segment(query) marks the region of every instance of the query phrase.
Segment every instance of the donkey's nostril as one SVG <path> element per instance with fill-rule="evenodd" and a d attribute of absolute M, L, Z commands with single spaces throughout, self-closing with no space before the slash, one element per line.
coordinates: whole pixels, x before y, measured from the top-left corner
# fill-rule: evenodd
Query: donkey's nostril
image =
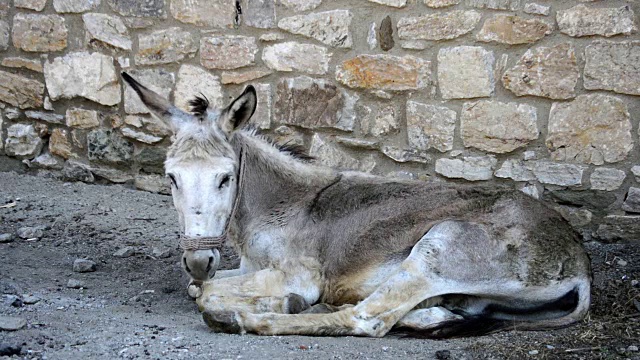
<path fill-rule="evenodd" d="M 200 215 L 203 213 L 200 211 L 196 211 L 195 213 L 196 215 Z"/>
<path fill-rule="evenodd" d="M 208 265 L 206 269 L 207 274 L 211 269 L 212 267 L 212 263 L 214 259 L 213 256 L 210 256 L 209 258 Z"/>

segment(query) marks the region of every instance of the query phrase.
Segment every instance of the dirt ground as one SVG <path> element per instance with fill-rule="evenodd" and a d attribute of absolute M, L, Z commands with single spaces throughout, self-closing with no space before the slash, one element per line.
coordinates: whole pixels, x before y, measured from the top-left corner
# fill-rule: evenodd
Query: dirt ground
<path fill-rule="evenodd" d="M 634 245 L 587 243 L 594 269 L 593 305 L 590 316 L 581 324 L 565 329 L 546 332 L 528 332 L 514 331 L 481 337 L 438 341 L 406 337 L 401 334 L 393 334 L 381 339 L 283 336 L 271 337 L 229 335 L 212 333 L 204 324 L 193 301 L 186 296 L 186 278 L 179 265 L 179 252 L 176 248 L 177 220 L 170 197 L 131 190 L 124 187 L 65 183 L 49 178 L 0 172 L 0 234 L 15 233 L 21 227 L 41 227 L 44 236 L 36 240 L 26 240 L 15 236 L 13 241 L 0 244 L 0 315 L 24 318 L 28 325 L 17 331 L 0 331 L 0 354 L 19 353 L 6 358 L 43 359 L 107 359 L 118 358 L 183 359 L 385 359 L 389 358 L 444 359 L 565 359 L 640 359 L 640 250 L 640 241 Z M 96 271 L 80 273 L 72 271 L 75 259 L 88 259 L 96 262 Z M 239 262 L 231 250 L 223 254 L 223 268 L 231 268 Z M 118 257 L 113 254 L 127 245 L 136 250 L 130 257 Z M 82 281 L 82 289 L 68 288 L 69 279 Z"/>

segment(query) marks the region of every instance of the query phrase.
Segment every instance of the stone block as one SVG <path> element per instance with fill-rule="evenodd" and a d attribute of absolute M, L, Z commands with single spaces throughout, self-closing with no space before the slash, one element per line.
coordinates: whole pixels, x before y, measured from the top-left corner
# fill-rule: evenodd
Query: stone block
<path fill-rule="evenodd" d="M 630 115 L 625 103 L 616 97 L 602 94 L 589 94 L 579 96 L 571 102 L 555 103 L 551 106 L 546 144 L 551 153 L 551 158 L 558 161 L 576 162 L 599 165 L 617 162 L 625 159 L 634 145 L 631 133 L 631 126 Z"/>
<path fill-rule="evenodd" d="M 446 40 L 456 38 L 471 32 L 477 25 L 481 19 L 481 15 L 478 11 L 473 11 L 453 10 L 455 11 L 444 12 L 416 17 L 404 17 L 399 20 L 397 24 L 398 38 L 405 40 Z"/>
<path fill-rule="evenodd" d="M 537 125 L 537 115 L 536 108 L 528 104 L 506 103 L 495 101 L 486 100 L 463 104 L 461 115 L 461 136 L 466 147 L 472 147 L 482 150 L 495 153 L 507 153 L 519 148 L 524 147 L 530 142 L 538 138 L 539 132 Z"/>
<path fill-rule="evenodd" d="M 294 42 L 286 42 L 268 46 L 263 49 L 262 61 L 270 68 L 279 71 L 289 72 L 293 71 L 297 71 L 309 74 L 322 75 L 327 73 L 332 53 L 328 52 L 326 48 L 310 44 L 305 44 Z"/>
<path fill-rule="evenodd" d="M 121 96 L 118 78 L 112 57 L 99 53 L 75 52 L 56 58 L 51 62 L 45 62 L 44 71 L 48 92 L 52 100 L 63 98 L 83 97 L 104 105 L 114 105 L 120 102 Z"/>
<path fill-rule="evenodd" d="M 166 29 L 160 30 L 147 34 L 141 34 L 139 37 L 139 44 L 137 53 L 135 55 L 135 63 L 139 65 L 154 65 L 180 62 L 180 61 L 194 56 L 198 49 L 198 40 L 189 32 L 176 27 Z"/>
<path fill-rule="evenodd" d="M 349 10 L 333 10 L 329 11 L 294 16 L 281 19 L 278 23 L 279 28 L 294 34 L 302 35 L 316 40 L 324 44 L 340 48 L 351 48 L 353 42 L 351 33 L 349 29 L 353 16 Z"/>
<path fill-rule="evenodd" d="M 436 160 L 435 169 L 436 173 L 448 178 L 460 178 L 471 181 L 490 180 L 493 175 L 493 171 L 497 163 L 496 157 L 490 156 L 485 156 L 473 157 L 464 157 L 461 159 L 453 159 L 443 158 Z"/>
<path fill-rule="evenodd" d="M 127 72 L 140 83 L 167 99 L 169 99 L 175 82 L 174 74 L 163 69 L 157 68 L 151 69 L 134 69 Z M 149 110 L 140 99 L 138 95 L 132 87 L 126 85 L 124 93 L 124 110 L 129 114 L 148 114 Z"/>
<path fill-rule="evenodd" d="M 620 42 L 602 41 L 594 41 L 585 48 L 584 88 L 591 90 L 608 90 L 623 94 L 640 95 L 640 67 L 635 59 L 640 59 L 640 41 L 624 41 Z"/>
<path fill-rule="evenodd" d="M 39 81 L 35 80 L 8 72 L 0 70 L 0 101 L 2 101 L 22 109 L 33 108 L 37 108 L 42 106 L 45 87 L 44 84 Z"/>
<path fill-rule="evenodd" d="M 39 155 L 43 147 L 43 142 L 33 125 L 23 124 L 13 124 L 7 128 L 7 136 L 5 142 L 4 150 L 6 155 L 18 158 L 19 159 L 32 159 Z"/>
<path fill-rule="evenodd" d="M 575 54 L 575 47 L 569 43 L 563 43 L 550 47 L 540 47 L 528 50 L 521 58 L 514 67 L 506 71 L 502 78 L 504 86 L 518 96 L 532 95 L 554 99 L 567 99 L 575 97 L 575 88 L 580 75 Z"/>
<path fill-rule="evenodd" d="M 377 90 L 414 90 L 427 88 L 431 83 L 431 62 L 413 56 L 371 55 L 362 54 L 346 60 L 336 68 L 336 80 L 345 85 L 352 88 L 370 89 Z"/>
<path fill-rule="evenodd" d="M 46 15 L 18 13 L 13 18 L 12 38 L 14 46 L 24 51 L 33 52 L 50 52 L 64 50 L 67 46 L 68 31 L 64 17 L 57 15 Z"/>
<path fill-rule="evenodd" d="M 255 37 L 251 37 L 235 35 L 221 35 L 202 38 L 200 44 L 200 61 L 203 66 L 210 69 L 234 69 L 255 64 L 255 55 L 258 51 Z"/>
<path fill-rule="evenodd" d="M 620 34 L 630 34 L 637 30 L 635 23 L 635 16 L 633 11 L 629 5 L 617 8 L 597 7 L 588 7 L 582 3 L 572 8 L 564 10 L 559 10 L 556 14 L 556 18 L 560 31 L 570 36 L 577 37 L 596 35 L 608 37 Z"/>
<path fill-rule="evenodd" d="M 591 185 L 591 189 L 595 190 L 599 190 L 612 191 L 617 189 L 621 186 L 624 181 L 626 177 L 626 173 L 621 170 L 610 168 L 596 168 L 591 175 L 590 180 Z"/>
<path fill-rule="evenodd" d="M 486 20 L 481 30 L 476 36 L 477 40 L 483 42 L 494 42 L 512 45 L 533 43 L 552 33 L 553 29 L 553 25 L 543 20 L 534 18 L 530 19 L 525 18 L 515 15 L 510 15 L 498 14 Z"/>
<path fill-rule="evenodd" d="M 438 54 L 438 81 L 443 99 L 456 99 L 486 97 L 490 97 L 494 90 L 495 85 L 493 68 L 495 61 L 494 55 L 492 51 L 488 51 L 481 47 L 467 46 L 460 46 L 449 48 L 441 48 Z"/>
<path fill-rule="evenodd" d="M 132 44 L 127 28 L 122 20 L 118 17 L 99 13 L 86 13 L 82 17 L 89 38 L 97 40 L 117 48 L 125 50 L 131 50 Z"/>
<path fill-rule="evenodd" d="M 173 17 L 181 22 L 201 26 L 223 28 L 231 28 L 235 25 L 236 11 L 236 0 L 172 0 L 170 4 L 170 10 Z"/>
<path fill-rule="evenodd" d="M 426 150 L 433 148 L 441 152 L 449 151 L 453 149 L 453 143 L 456 119 L 457 115 L 456 112 L 446 107 L 423 104 L 413 101 L 408 101 L 406 110 L 408 141 L 410 146 L 417 149 Z"/>

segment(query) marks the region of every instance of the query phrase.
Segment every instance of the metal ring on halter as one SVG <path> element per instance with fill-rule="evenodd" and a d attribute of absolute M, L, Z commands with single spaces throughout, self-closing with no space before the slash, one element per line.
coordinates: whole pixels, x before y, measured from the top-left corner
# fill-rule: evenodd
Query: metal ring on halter
<path fill-rule="evenodd" d="M 223 247 L 227 239 L 231 223 L 236 214 L 239 203 L 240 192 L 244 174 L 243 150 L 241 147 L 239 157 L 239 167 L 238 182 L 233 207 L 222 234 L 216 237 L 188 237 L 181 234 L 179 241 L 179 245 L 182 250 L 200 250 L 219 249 Z"/>

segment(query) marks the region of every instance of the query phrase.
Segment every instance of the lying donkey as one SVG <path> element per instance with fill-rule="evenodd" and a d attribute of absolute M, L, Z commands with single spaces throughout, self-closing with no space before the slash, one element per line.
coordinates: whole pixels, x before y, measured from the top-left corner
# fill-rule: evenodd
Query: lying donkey
<path fill-rule="evenodd" d="M 314 164 L 310 158 L 285 147 L 280 147 L 244 127 L 256 109 L 256 92 L 251 85 L 225 109 L 212 109 L 204 97 L 192 101 L 193 115 L 182 111 L 123 72 L 124 79 L 132 86 L 151 112 L 171 126 L 176 137 L 167 154 L 166 173 L 172 183 L 172 194 L 182 230 L 183 266 L 201 288 L 196 299 L 206 323 L 216 331 L 233 333 L 383 336 L 393 328 L 414 329 L 427 336 L 442 337 L 479 334 L 505 329 L 554 329 L 572 324 L 584 318 L 590 303 L 590 263 L 577 234 L 555 211 L 517 191 L 495 186 L 459 185 L 392 179 L 355 172 L 342 172 Z M 216 247 L 227 241 L 241 256 L 240 269 L 216 272 L 220 257 Z"/>

